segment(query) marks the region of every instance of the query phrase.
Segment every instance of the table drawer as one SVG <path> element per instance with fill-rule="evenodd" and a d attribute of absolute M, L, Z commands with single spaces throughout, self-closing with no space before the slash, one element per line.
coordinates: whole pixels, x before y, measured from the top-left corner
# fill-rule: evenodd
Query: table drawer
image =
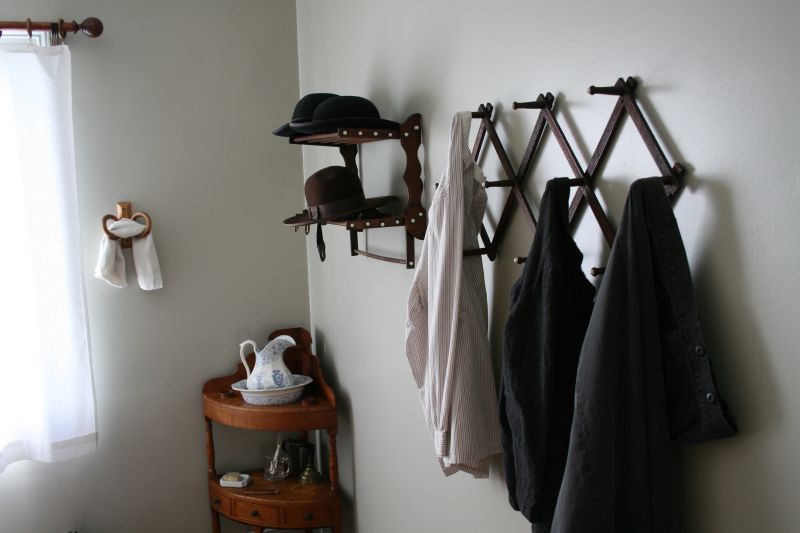
<path fill-rule="evenodd" d="M 232 515 L 234 519 L 240 519 L 247 522 L 275 526 L 279 525 L 279 520 L 280 514 L 278 508 L 272 506 L 255 504 L 234 500 L 233 503 L 233 511 Z"/>
<path fill-rule="evenodd" d="M 220 491 L 216 490 L 212 486 L 210 494 L 210 499 L 211 507 L 218 512 L 227 515 L 231 514 L 231 502 L 230 498 Z"/>
<path fill-rule="evenodd" d="M 325 525 L 330 525 L 332 516 L 330 507 L 318 507 L 316 508 L 291 508 L 286 510 L 286 521 L 285 526 L 290 527 L 313 527 Z"/>

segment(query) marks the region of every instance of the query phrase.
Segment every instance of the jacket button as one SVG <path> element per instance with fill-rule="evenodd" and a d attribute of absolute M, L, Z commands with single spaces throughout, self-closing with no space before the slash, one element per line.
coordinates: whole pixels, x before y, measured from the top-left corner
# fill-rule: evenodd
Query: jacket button
<path fill-rule="evenodd" d="M 701 345 L 699 345 L 694 348 L 694 350 L 696 355 L 699 356 L 704 356 L 705 354 L 705 350 L 703 346 Z"/>
<path fill-rule="evenodd" d="M 706 401 L 709 403 L 714 403 L 716 398 L 714 394 L 709 392 L 706 396 Z"/>

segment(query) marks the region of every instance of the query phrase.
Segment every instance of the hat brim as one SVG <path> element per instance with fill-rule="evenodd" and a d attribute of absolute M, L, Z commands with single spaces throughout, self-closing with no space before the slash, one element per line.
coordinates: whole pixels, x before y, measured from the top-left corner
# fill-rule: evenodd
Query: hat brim
<path fill-rule="evenodd" d="M 298 133 L 292 129 L 288 122 L 272 131 L 273 134 L 277 136 L 290 137 L 298 135 Z"/>
<path fill-rule="evenodd" d="M 332 132 L 344 127 L 361 128 L 386 129 L 399 129 L 399 123 L 390 120 L 370 117 L 344 117 L 342 118 L 294 123 L 290 123 L 289 126 L 292 130 L 304 134 L 311 134 Z"/>
<path fill-rule="evenodd" d="M 379 197 L 367 198 L 362 206 L 357 208 L 332 215 L 327 217 L 312 219 L 308 210 L 288 218 L 283 221 L 283 225 L 294 226 L 303 226 L 331 220 L 340 219 L 364 211 L 382 206 L 397 198 L 393 196 L 383 196 Z"/>

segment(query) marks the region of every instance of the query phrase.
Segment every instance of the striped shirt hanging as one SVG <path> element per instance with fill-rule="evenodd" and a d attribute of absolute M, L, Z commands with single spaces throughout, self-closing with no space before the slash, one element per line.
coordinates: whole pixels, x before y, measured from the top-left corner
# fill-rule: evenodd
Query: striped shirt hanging
<path fill-rule="evenodd" d="M 463 250 L 478 247 L 478 234 L 487 199 L 482 183 L 485 179 L 481 170 L 472 159 L 468 144 L 471 112 L 459 112 L 452 121 L 448 165 L 431 202 L 428 227 L 409 297 L 406 325 L 406 352 L 420 395 L 426 420 L 433 437 L 436 456 L 445 476 L 461 470 L 477 477 L 488 477 L 489 456 L 501 453 L 497 398 L 487 334 L 488 324 L 487 300 L 481 256 L 463 257 Z"/>

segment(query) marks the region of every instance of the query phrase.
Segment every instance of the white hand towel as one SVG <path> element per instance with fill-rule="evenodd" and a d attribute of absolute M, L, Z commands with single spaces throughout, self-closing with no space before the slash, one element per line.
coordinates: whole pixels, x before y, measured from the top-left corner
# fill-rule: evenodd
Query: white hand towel
<path fill-rule="evenodd" d="M 139 285 L 141 289 L 149 291 L 159 289 L 163 287 L 160 266 L 154 243 L 152 230 L 145 238 L 134 238 L 132 242 L 133 258 Z"/>
<path fill-rule="evenodd" d="M 152 230 L 146 238 L 132 238 L 133 258 L 139 285 L 143 290 L 155 290 L 163 287 L 160 266 L 154 244 Z M 104 280 L 113 286 L 121 288 L 127 286 L 125 261 L 119 241 L 110 239 L 104 232 L 101 241 L 98 259 L 94 274 L 96 278 Z M 128 238 L 140 234 L 146 226 L 135 221 L 123 218 L 110 224 L 108 228 L 111 233 L 121 238 Z"/>

